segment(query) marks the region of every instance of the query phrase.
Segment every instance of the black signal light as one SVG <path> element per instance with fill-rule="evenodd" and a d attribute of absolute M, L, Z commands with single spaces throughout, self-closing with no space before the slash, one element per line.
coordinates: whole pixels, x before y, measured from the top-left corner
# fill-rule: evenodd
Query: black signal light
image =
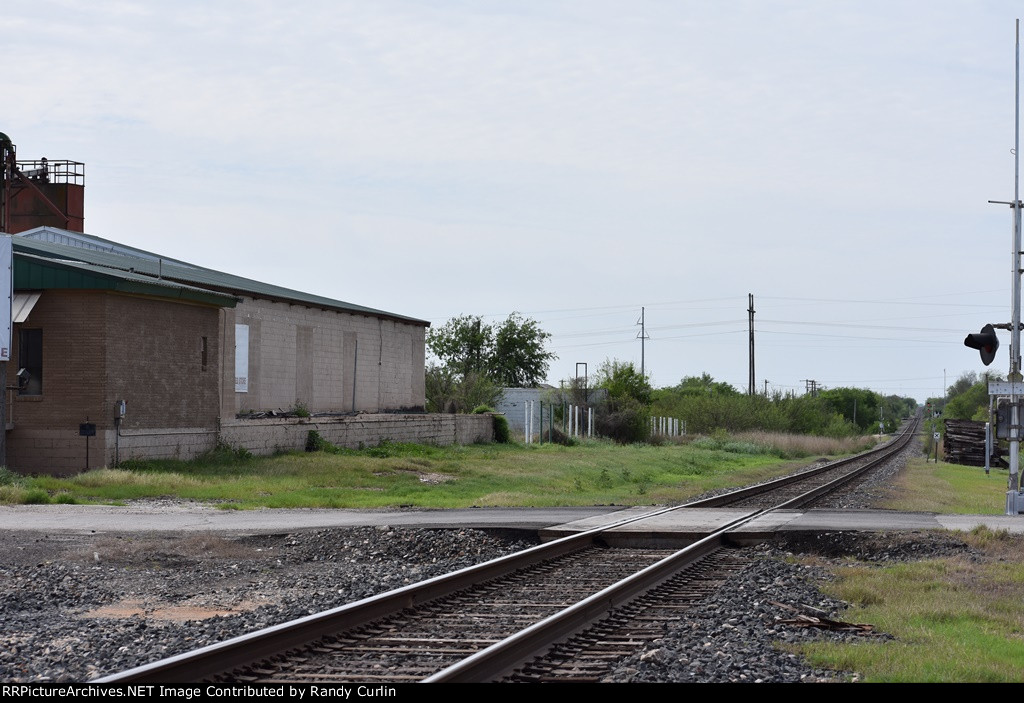
<path fill-rule="evenodd" d="M 965 346 L 975 349 L 980 351 L 981 360 L 986 367 L 991 364 L 994 359 L 999 346 L 999 341 L 992 324 L 987 324 L 977 333 L 967 335 L 964 342 Z"/>

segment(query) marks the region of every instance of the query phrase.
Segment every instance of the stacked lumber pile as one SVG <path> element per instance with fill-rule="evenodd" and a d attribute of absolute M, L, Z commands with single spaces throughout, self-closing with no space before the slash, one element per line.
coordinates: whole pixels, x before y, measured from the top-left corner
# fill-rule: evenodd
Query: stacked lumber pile
<path fill-rule="evenodd" d="M 946 462 L 972 466 L 985 466 L 985 423 L 978 421 L 951 419 L 944 419 L 945 430 L 944 455 Z M 992 466 L 1006 466 L 1006 462 L 1002 458 L 1003 450 L 996 445 L 993 450 Z"/>

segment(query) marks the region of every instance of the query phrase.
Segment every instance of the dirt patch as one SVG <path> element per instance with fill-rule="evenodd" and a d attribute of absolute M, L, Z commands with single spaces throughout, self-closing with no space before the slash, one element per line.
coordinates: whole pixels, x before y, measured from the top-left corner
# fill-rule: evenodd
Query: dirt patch
<path fill-rule="evenodd" d="M 419 481 L 425 483 L 433 485 L 451 482 L 455 480 L 454 476 L 438 473 L 419 473 L 418 475 Z"/>
<path fill-rule="evenodd" d="M 112 619 L 125 619 L 135 617 L 141 617 L 147 620 L 178 623 L 194 620 L 200 620 L 250 611 L 260 607 L 260 602 L 243 602 L 233 606 L 219 607 L 192 605 L 157 605 L 134 599 L 127 599 L 116 603 L 105 605 L 82 614 L 83 619 L 103 618 Z"/>
<path fill-rule="evenodd" d="M 182 568 L 198 561 L 221 559 L 244 559 L 257 557 L 258 549 L 246 545 L 237 540 L 231 540 L 208 534 L 190 535 L 171 540 L 164 536 L 140 536 L 129 534 L 100 536 L 92 543 L 69 555 L 73 561 L 84 563 L 127 564 L 137 565 L 142 564 L 156 565 L 168 568 Z"/>

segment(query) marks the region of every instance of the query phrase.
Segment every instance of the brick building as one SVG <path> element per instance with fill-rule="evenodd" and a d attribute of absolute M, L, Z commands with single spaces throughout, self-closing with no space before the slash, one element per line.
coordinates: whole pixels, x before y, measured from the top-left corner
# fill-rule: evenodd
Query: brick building
<path fill-rule="evenodd" d="M 14 235 L 14 301 L 11 369 L 23 369 L 17 390 L 8 391 L 8 466 L 22 472 L 65 473 L 111 464 L 116 457 L 191 457 L 233 437 L 257 439 L 245 418 L 258 411 L 300 409 L 314 414 L 397 413 L 422 411 L 424 404 L 424 337 L 429 322 L 287 289 L 200 267 L 78 232 L 41 226 Z M 458 439 L 474 439 L 473 429 L 441 428 Z M 79 436 L 82 423 L 95 425 L 95 437 Z M 400 433 L 393 422 L 380 430 L 386 437 Z"/>

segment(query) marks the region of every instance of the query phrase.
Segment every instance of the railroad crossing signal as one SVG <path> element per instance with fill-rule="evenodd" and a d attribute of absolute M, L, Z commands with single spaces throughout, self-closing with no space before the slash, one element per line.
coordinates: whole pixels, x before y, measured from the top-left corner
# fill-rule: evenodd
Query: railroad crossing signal
<path fill-rule="evenodd" d="M 994 359 L 999 346 L 999 341 L 992 324 L 986 324 L 979 333 L 970 334 L 966 337 L 964 342 L 965 346 L 975 349 L 980 351 L 981 360 L 986 367 L 991 364 Z"/>

